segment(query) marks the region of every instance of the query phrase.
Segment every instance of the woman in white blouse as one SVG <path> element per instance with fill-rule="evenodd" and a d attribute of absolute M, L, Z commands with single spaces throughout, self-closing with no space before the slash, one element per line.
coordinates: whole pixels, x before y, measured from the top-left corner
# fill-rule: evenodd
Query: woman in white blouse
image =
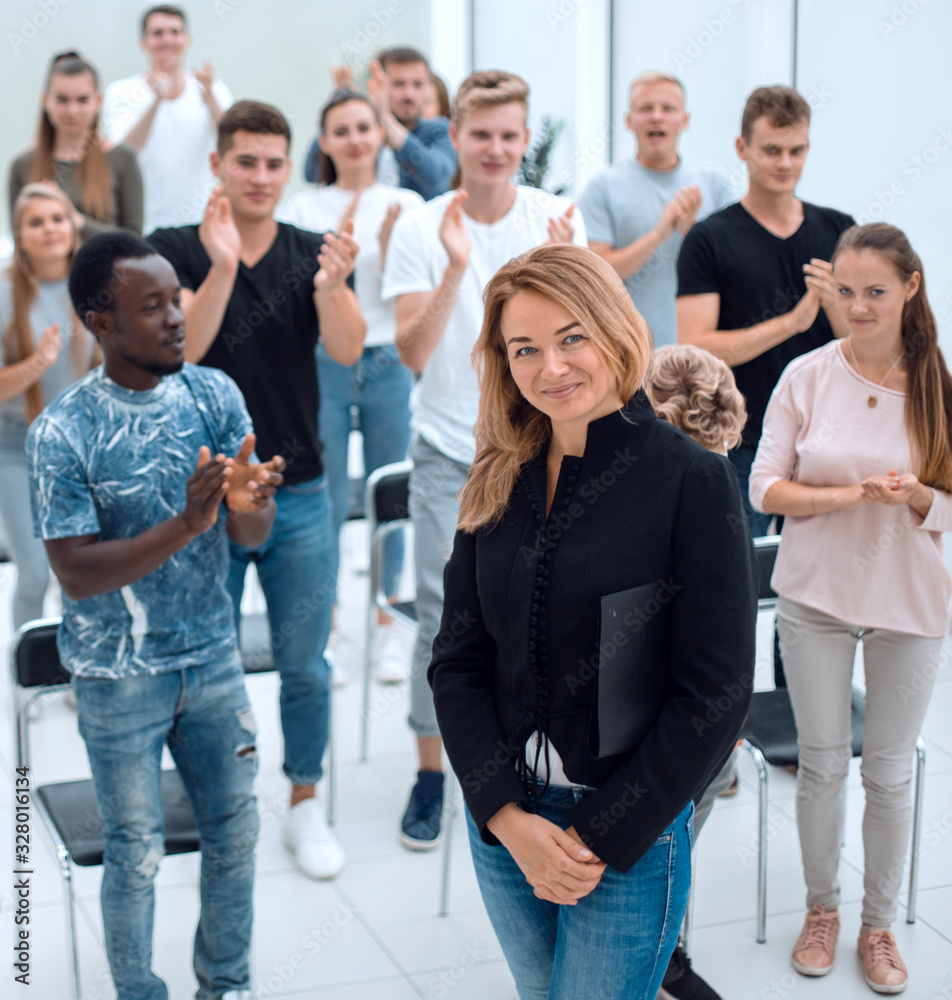
<path fill-rule="evenodd" d="M 363 443 L 364 470 L 367 475 L 382 465 L 406 459 L 410 433 L 409 397 L 412 386 L 412 373 L 401 364 L 394 344 L 395 322 L 392 304 L 381 300 L 381 277 L 391 228 L 400 212 L 424 203 L 417 193 L 376 182 L 377 158 L 383 142 L 383 131 L 366 96 L 344 88 L 335 92 L 320 113 L 320 187 L 291 197 L 283 217 L 291 224 L 317 232 L 336 231 L 350 218 L 354 221 L 354 237 L 360 248 L 354 270 L 355 291 L 368 326 L 362 358 L 353 366 L 338 365 L 319 344 L 317 351 L 320 393 L 319 432 L 324 448 L 322 459 L 328 480 L 337 539 L 348 512 L 349 497 L 347 461 L 352 406 L 358 407 Z M 406 676 L 406 657 L 385 617 L 379 615 L 374 662 L 375 675 L 379 680 L 394 681 Z M 399 532 L 386 541 L 383 584 L 388 595 L 396 592 L 402 565 L 402 541 Z M 341 641 L 335 629 L 332 648 Z"/>
<path fill-rule="evenodd" d="M 809 911 L 793 952 L 793 966 L 804 975 L 823 976 L 832 967 L 839 924 L 837 871 L 844 818 L 843 788 L 850 758 L 850 691 L 856 642 L 863 642 L 867 700 L 862 766 L 866 805 L 863 827 L 865 875 L 859 948 L 868 985 L 879 993 L 903 991 L 908 977 L 889 928 L 894 920 L 911 822 L 912 753 L 928 704 L 949 619 L 952 584 L 942 553 L 941 532 L 952 528 L 952 380 L 938 347 L 936 322 L 926 297 L 921 261 L 900 229 L 873 223 L 844 231 L 833 257 L 836 304 L 851 334 L 797 359 L 787 367 L 772 395 L 751 477 L 750 494 L 754 509 L 786 516 L 772 584 L 779 595 L 779 635 L 800 744 L 796 807 Z"/>

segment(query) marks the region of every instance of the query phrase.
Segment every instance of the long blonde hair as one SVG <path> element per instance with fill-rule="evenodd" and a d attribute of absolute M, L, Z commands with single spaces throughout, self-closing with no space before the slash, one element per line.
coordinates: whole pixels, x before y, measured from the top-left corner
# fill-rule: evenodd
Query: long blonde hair
<path fill-rule="evenodd" d="M 72 206 L 64 193 L 43 183 L 32 183 L 24 186 L 17 198 L 13 208 L 12 225 L 14 240 L 14 252 L 8 271 L 12 295 L 12 315 L 10 323 L 3 333 L 3 355 L 5 365 L 29 359 L 35 351 L 30 311 L 38 292 L 38 281 L 22 243 L 22 226 L 28 203 L 40 199 L 54 201 L 61 205 L 70 222 L 73 238 L 65 264 L 67 273 L 80 243 L 79 233 L 75 225 Z M 71 361 L 77 377 L 88 369 L 90 360 L 89 342 L 74 312 L 71 309 Z M 44 407 L 41 382 L 37 381 L 23 393 L 27 420 L 31 423 Z"/>
<path fill-rule="evenodd" d="M 103 137 L 99 128 L 99 113 L 92 122 L 83 157 L 78 163 L 75 176 L 81 191 L 81 211 L 92 218 L 111 224 L 115 223 L 115 206 L 111 188 L 112 180 Z M 55 129 L 45 109 L 41 107 L 32 162 L 31 181 L 56 180 L 53 164 L 53 152 L 55 141 Z M 99 92 L 99 77 L 94 67 L 75 52 L 66 52 L 53 57 L 45 82 L 43 95 L 48 94 L 54 75 L 77 76 L 87 73 L 91 75 L 95 92 Z"/>
<path fill-rule="evenodd" d="M 551 438 L 551 419 L 522 397 L 510 372 L 508 355 L 500 327 L 504 305 L 522 291 L 532 291 L 563 307 L 579 323 L 611 373 L 618 398 L 627 403 L 642 386 L 651 356 L 652 338 L 648 326 L 633 305 L 623 283 L 614 270 L 593 252 L 578 246 L 562 243 L 538 247 L 506 263 L 489 282 L 484 293 L 484 321 L 472 357 L 480 382 L 480 400 L 475 430 L 477 455 L 461 492 L 459 528 L 470 533 L 497 522 L 503 515 L 523 464 L 538 454 Z"/>

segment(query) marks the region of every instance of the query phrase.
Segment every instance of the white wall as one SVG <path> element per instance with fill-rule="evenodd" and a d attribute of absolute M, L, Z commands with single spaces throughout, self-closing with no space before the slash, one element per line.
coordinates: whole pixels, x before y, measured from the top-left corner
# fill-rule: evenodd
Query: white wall
<path fill-rule="evenodd" d="M 791 82 L 792 22 L 792 0 L 692 0 L 677 3 L 676 7 L 637 0 L 616 0 L 613 37 L 614 70 L 612 77 L 616 131 L 612 159 L 616 161 L 635 154 L 633 140 L 622 124 L 628 105 L 629 83 L 640 71 L 651 68 L 675 73 L 685 84 L 691 123 L 682 141 L 683 151 L 691 155 L 720 163 L 732 170 L 742 190 L 745 180 L 733 147 L 745 98 L 755 85 Z"/>
<path fill-rule="evenodd" d="M 314 132 L 317 111 L 330 92 L 329 66 L 342 60 L 363 67 L 379 48 L 394 44 L 409 44 L 431 53 L 431 0 L 238 0 L 178 0 L 188 14 L 193 42 L 188 65 L 209 59 L 237 98 L 255 98 L 275 104 L 289 117 L 293 132 L 292 155 L 297 159 L 291 191 L 304 186 L 299 167 Z M 52 53 L 75 47 L 98 68 L 105 83 L 143 70 L 145 60 L 137 45 L 139 16 L 152 0 L 2 0 L 0 7 L 0 93 L 5 94 L 0 149 L 4 178 L 0 232 L 8 230 L 5 168 L 14 155 L 32 144 L 38 112 L 40 90 Z"/>
<path fill-rule="evenodd" d="M 565 121 L 544 185 L 548 188 L 565 185 L 572 195 L 588 164 L 600 165 L 603 157 L 600 145 L 590 150 L 592 139 L 600 133 L 608 82 L 604 72 L 607 35 L 603 0 L 589 0 L 580 4 L 567 0 L 560 6 L 568 13 L 560 13 L 559 0 L 474 0 L 474 67 L 478 69 L 505 69 L 523 76 L 531 86 L 529 128 L 536 128 L 544 116 Z"/>
<path fill-rule="evenodd" d="M 316 112 L 329 90 L 328 67 L 341 59 L 363 66 L 379 47 L 400 42 L 420 46 L 453 89 L 469 71 L 471 49 L 478 68 L 509 68 L 525 76 L 532 88 L 530 125 L 547 113 L 567 119 L 550 176 L 577 190 L 606 159 L 632 155 L 632 142 L 623 125 L 629 80 L 648 66 L 675 71 L 686 83 L 692 124 L 684 139 L 684 151 L 731 167 L 742 189 L 744 177 L 732 148 L 744 99 L 756 84 L 792 81 L 793 0 L 535 0 L 265 0 L 189 0 L 194 64 L 209 57 L 237 97 L 255 97 L 274 102 L 288 114 L 296 135 L 291 153 L 300 161 L 314 128 Z M 952 180 L 952 62 L 945 51 L 952 34 L 951 0 L 798 0 L 797 83 L 814 107 L 811 153 L 800 190 L 803 197 L 850 211 L 859 218 L 884 218 L 906 228 L 923 257 L 947 352 L 952 354 L 952 243 L 946 236 Z M 66 47 L 78 47 L 109 80 L 137 72 L 144 64 L 137 46 L 137 21 L 145 0 L 5 0 L 0 8 L 0 91 L 6 95 L 0 146 L 3 165 L 33 140 L 41 82 L 51 53 Z M 6 197 L 2 198 L 0 229 L 6 229 Z M 293 188 L 303 185 L 297 168 Z"/>
<path fill-rule="evenodd" d="M 952 197 L 952 67 L 947 50 L 952 34 L 952 4 L 941 0 L 836 0 L 800 0 L 801 42 L 798 61 L 798 81 L 802 89 L 820 92 L 824 98 L 811 127 L 811 150 L 800 191 L 803 197 L 848 210 L 859 222 L 886 221 L 902 227 L 923 259 L 930 301 L 936 312 L 947 361 L 952 362 Z"/>

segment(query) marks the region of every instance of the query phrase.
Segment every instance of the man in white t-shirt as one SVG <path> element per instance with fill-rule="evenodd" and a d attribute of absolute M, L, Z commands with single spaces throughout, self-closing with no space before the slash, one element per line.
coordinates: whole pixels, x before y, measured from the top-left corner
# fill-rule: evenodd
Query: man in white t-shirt
<path fill-rule="evenodd" d="M 689 124 L 683 85 L 675 76 L 657 71 L 645 71 L 632 81 L 626 125 L 636 137 L 636 156 L 608 166 L 593 177 L 578 201 L 587 223 L 590 248 L 609 262 L 623 280 L 634 303 L 650 326 L 656 346 L 677 344 L 675 305 L 677 290 L 676 266 L 682 238 L 694 223 L 736 200 L 726 169 L 678 153 L 679 137 Z"/>
<path fill-rule="evenodd" d="M 205 60 L 201 69 L 185 70 L 185 56 L 191 44 L 183 9 L 164 4 L 150 8 L 142 15 L 140 46 L 150 59 L 148 71 L 110 84 L 106 89 L 103 110 L 104 131 L 111 141 L 128 145 L 136 151 L 144 185 L 144 234 L 160 227 L 181 226 L 200 222 L 210 193 L 215 184 L 208 158 L 215 147 L 217 121 L 232 102 L 232 95 L 223 82 L 215 78 L 212 64 Z"/>
<path fill-rule="evenodd" d="M 410 482 L 410 517 L 414 526 L 414 558 L 419 627 L 411 668 L 410 728 L 416 733 L 420 767 L 401 825 L 401 842 L 410 849 L 429 849 L 439 842 L 443 796 L 442 745 L 426 673 L 442 613 L 444 565 L 450 553 L 458 516 L 457 495 L 475 455 L 474 425 L 478 407 L 478 380 L 469 358 L 483 320 L 482 292 L 492 275 L 508 260 L 544 242 L 572 242 L 587 246 L 583 222 L 573 203 L 540 190 L 513 184 L 512 178 L 528 145 L 528 85 L 520 77 L 501 71 L 475 72 L 462 83 L 454 103 L 450 134 L 461 167 L 460 189 L 441 195 L 400 217 L 394 226 L 387 254 L 382 294 L 396 300 L 396 342 L 402 362 L 421 375 L 411 403 L 414 438 L 409 451 L 415 465 Z"/>

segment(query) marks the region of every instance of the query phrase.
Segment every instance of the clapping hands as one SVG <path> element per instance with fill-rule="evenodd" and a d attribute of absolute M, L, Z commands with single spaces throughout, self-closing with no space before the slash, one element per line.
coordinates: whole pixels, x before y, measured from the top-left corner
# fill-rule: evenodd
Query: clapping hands
<path fill-rule="evenodd" d="M 246 435 L 238 452 L 233 459 L 226 460 L 232 469 L 225 497 L 225 501 L 229 511 L 237 513 L 249 513 L 259 510 L 265 506 L 283 480 L 282 474 L 286 464 L 282 456 L 276 455 L 266 463 L 254 463 L 250 461 L 255 446 L 256 436 L 253 433 Z"/>
<path fill-rule="evenodd" d="M 199 237 L 213 265 L 220 267 L 228 272 L 233 272 L 237 270 L 241 249 L 241 237 L 234 220 L 229 199 L 223 193 L 219 186 L 212 193 L 207 204 L 199 230 Z"/>
<path fill-rule="evenodd" d="M 576 205 L 573 201 L 563 215 L 549 219 L 547 224 L 548 238 L 546 244 L 569 243 L 573 241 L 575 230 L 572 220 Z"/>
<path fill-rule="evenodd" d="M 318 256 L 319 268 L 314 277 L 314 287 L 316 292 L 322 294 L 332 291 L 341 286 L 353 270 L 359 248 L 353 237 L 354 224 L 352 217 L 346 219 L 338 234 L 332 233 L 325 234 Z"/>

